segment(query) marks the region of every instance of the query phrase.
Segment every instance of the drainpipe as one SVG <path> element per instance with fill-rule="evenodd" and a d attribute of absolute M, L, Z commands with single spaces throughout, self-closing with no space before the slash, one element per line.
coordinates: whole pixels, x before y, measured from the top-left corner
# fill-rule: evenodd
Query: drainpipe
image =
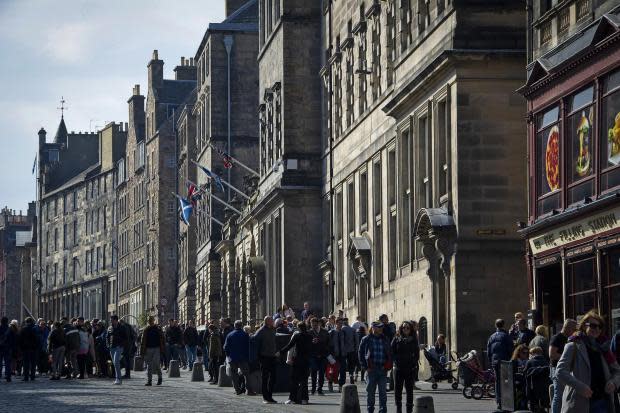
<path fill-rule="evenodd" d="M 223 37 L 223 42 L 225 46 L 227 55 L 227 151 L 230 156 L 232 156 L 231 136 L 231 52 L 234 40 L 232 35 L 227 35 Z M 231 170 L 229 167 L 227 173 L 228 183 L 232 185 L 231 178 Z M 231 198 L 231 190 L 229 186 L 227 189 L 227 201 L 230 202 Z"/>
<path fill-rule="evenodd" d="M 333 110 L 333 89 L 332 72 L 330 68 L 329 74 L 328 97 L 330 101 L 330 114 L 329 112 L 331 126 L 330 129 L 329 141 L 330 149 L 329 169 L 330 183 L 329 191 L 330 195 L 330 255 L 331 267 L 329 283 L 329 296 L 330 313 L 335 309 L 335 301 L 334 258 L 335 243 L 334 230 L 334 202 L 333 179 L 333 153 L 334 131 L 334 120 L 332 116 Z M 329 0 L 329 41 L 330 49 L 332 46 L 333 35 L 332 32 L 333 28 L 332 21 L 332 0 Z"/>

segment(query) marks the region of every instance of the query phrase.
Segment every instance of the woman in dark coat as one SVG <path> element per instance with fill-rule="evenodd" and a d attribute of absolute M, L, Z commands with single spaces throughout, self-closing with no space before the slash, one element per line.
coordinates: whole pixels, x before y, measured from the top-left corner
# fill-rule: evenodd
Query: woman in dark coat
<path fill-rule="evenodd" d="M 294 348 L 295 354 L 292 361 L 291 377 L 291 381 L 289 399 L 285 404 L 308 404 L 309 398 L 307 385 L 309 374 L 309 361 L 312 342 L 312 337 L 307 331 L 307 326 L 303 321 L 297 324 L 298 330 L 292 336 L 288 344 L 281 349 L 279 353 L 284 354 Z"/>
<path fill-rule="evenodd" d="M 419 359 L 419 343 L 413 327 L 410 322 L 403 322 L 398 330 L 397 334 L 392 341 L 391 346 L 394 366 L 393 366 L 395 386 L 394 393 L 397 413 L 402 413 L 402 397 L 403 383 L 406 391 L 406 409 L 407 413 L 413 412 L 413 400 L 414 370 L 418 363 Z"/>

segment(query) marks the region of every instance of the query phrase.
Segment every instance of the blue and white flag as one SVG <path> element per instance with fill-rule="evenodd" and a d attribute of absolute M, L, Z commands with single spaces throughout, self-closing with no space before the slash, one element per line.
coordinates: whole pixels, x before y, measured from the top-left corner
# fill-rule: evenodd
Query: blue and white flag
<path fill-rule="evenodd" d="M 176 195 L 179 200 L 181 208 L 180 217 L 186 225 L 190 226 L 189 221 L 190 220 L 193 210 L 193 206 L 191 202 L 185 198 L 182 197 L 178 195 Z"/>
<path fill-rule="evenodd" d="M 196 164 L 197 166 L 214 181 L 216 185 L 220 190 L 221 192 L 225 192 L 225 189 L 221 179 L 220 176 L 215 173 L 211 171 L 207 168 L 197 163 Z"/>

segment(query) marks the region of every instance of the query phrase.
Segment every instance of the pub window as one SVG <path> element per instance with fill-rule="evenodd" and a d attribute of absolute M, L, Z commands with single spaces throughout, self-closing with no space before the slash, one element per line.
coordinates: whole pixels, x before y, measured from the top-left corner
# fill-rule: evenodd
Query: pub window
<path fill-rule="evenodd" d="M 569 296 L 568 299 L 570 317 L 578 320 L 589 311 L 597 307 L 596 284 L 596 271 L 595 267 L 596 263 L 594 256 L 588 256 L 587 258 L 577 259 L 568 263 Z"/>
<path fill-rule="evenodd" d="M 594 189 L 593 173 L 594 169 L 594 153 L 593 148 L 594 142 L 592 138 L 594 121 L 593 92 L 593 87 L 589 87 L 568 98 L 568 112 L 566 138 L 569 154 L 569 161 L 567 177 L 569 186 L 568 193 L 568 203 L 572 204 L 583 200 L 587 197 L 592 196 Z"/>
<path fill-rule="evenodd" d="M 411 165 L 411 137 L 410 130 L 408 129 L 401 133 L 400 156 L 400 166 L 399 189 L 401 200 L 401 207 L 399 211 L 400 215 L 400 226 L 401 232 L 400 241 L 400 265 L 403 266 L 411 262 L 411 219 L 410 215 L 412 198 L 411 197 L 410 183 Z"/>
<path fill-rule="evenodd" d="M 602 110 L 601 147 L 602 170 L 601 179 L 601 190 L 604 191 L 611 189 L 620 185 L 620 71 L 616 71 L 605 78 L 603 82 L 603 91 Z"/>
<path fill-rule="evenodd" d="M 559 123 L 559 106 L 555 106 L 538 115 L 536 121 L 536 154 L 537 162 L 536 166 L 537 210 L 539 216 L 560 207 L 560 172 L 561 168 L 560 161 L 560 153 L 561 147 Z"/>
<path fill-rule="evenodd" d="M 382 284 L 383 272 L 382 254 L 383 250 L 382 245 L 382 211 L 382 200 L 383 198 L 381 168 L 381 160 L 373 163 L 373 211 L 374 233 L 374 244 L 373 258 L 374 266 L 374 288 L 378 287 Z"/>
<path fill-rule="evenodd" d="M 602 312 L 608 314 L 610 318 L 610 328 L 607 333 L 613 334 L 620 329 L 620 250 L 615 249 L 610 251 L 604 251 L 602 257 L 603 268 L 602 275 L 603 283 L 604 287 L 603 292 L 603 307 Z"/>
<path fill-rule="evenodd" d="M 368 178 L 367 171 L 360 172 L 360 180 L 359 184 L 360 198 L 359 212 L 360 216 L 360 232 L 367 230 L 368 204 Z"/>

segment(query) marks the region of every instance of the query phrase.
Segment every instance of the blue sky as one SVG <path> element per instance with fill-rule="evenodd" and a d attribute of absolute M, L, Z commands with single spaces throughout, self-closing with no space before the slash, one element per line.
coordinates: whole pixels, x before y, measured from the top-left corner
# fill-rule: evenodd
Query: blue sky
<path fill-rule="evenodd" d="M 146 67 L 154 49 L 159 50 L 159 58 L 165 61 L 164 76 L 173 79 L 173 68 L 180 63 L 180 56 L 193 57 L 209 22 L 220 22 L 224 17 L 224 0 L 26 0 L 0 0 L 0 208 L 7 206 L 12 209 L 26 211 L 27 203 L 35 198 L 35 182 L 31 170 L 37 148 L 37 133 L 40 127 L 45 127 L 49 140 L 53 138 L 60 120 L 59 101 L 64 96 L 68 110 L 64 113 L 68 131 L 92 131 L 110 121 L 127 121 L 127 100 L 134 84 L 139 84 L 145 92 L 147 74 Z"/>

